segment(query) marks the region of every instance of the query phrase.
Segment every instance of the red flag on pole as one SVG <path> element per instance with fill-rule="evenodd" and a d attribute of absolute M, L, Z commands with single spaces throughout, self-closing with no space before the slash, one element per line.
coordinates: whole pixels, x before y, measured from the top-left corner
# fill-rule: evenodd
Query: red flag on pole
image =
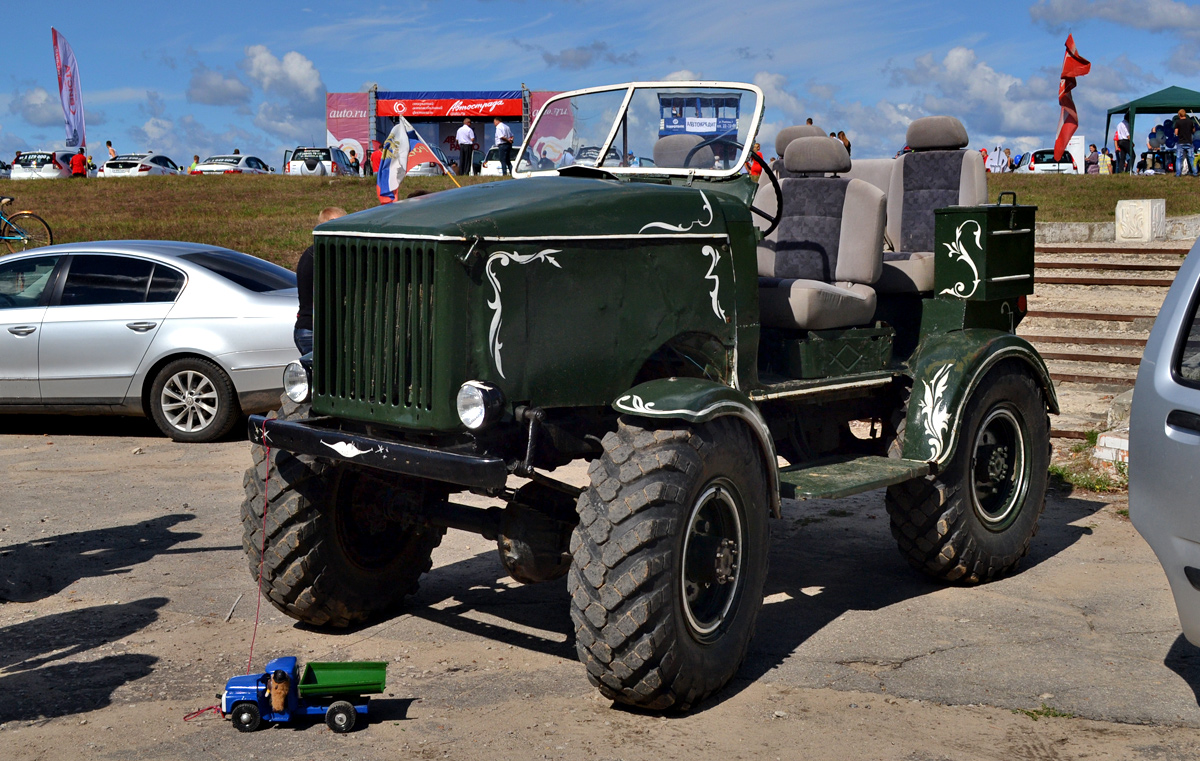
<path fill-rule="evenodd" d="M 1066 49 L 1061 76 L 1059 93 L 1060 119 L 1054 150 L 1055 161 L 1060 161 L 1067 145 L 1078 128 L 1078 115 L 1070 92 L 1076 85 L 1076 78 L 1088 74 L 1090 70 L 1090 62 L 1079 54 L 1073 39 L 1073 35 L 1068 35 L 1065 45 Z"/>

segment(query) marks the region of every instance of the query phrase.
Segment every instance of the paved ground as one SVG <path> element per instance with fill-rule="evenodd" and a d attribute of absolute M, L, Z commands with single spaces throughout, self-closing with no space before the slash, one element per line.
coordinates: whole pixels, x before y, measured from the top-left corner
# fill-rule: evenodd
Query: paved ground
<path fill-rule="evenodd" d="M 390 661 L 388 695 L 373 702 L 370 726 L 343 737 L 318 724 L 239 734 L 219 719 L 182 722 L 183 713 L 212 703 L 226 677 L 245 671 L 255 612 L 255 587 L 241 549 L 237 517 L 248 444 L 233 441 L 210 445 L 173 445 L 139 421 L 0 417 L 0 617 L 0 759 L 299 758 L 792 758 L 941 760 L 1099 758 L 1191 759 L 1200 756 L 1200 651 L 1182 639 L 1161 568 L 1120 511 L 1124 504 L 1081 493 L 1052 498 L 1030 557 L 1018 576 L 979 588 L 943 588 L 912 573 L 894 550 L 880 493 L 838 502 L 785 503 L 784 519 L 775 521 L 768 596 L 749 659 L 731 685 L 714 700 L 683 716 L 658 717 L 614 708 L 591 689 L 574 657 L 563 583 L 524 587 L 503 578 L 492 544 L 468 534 L 449 533 L 408 614 L 369 628 L 338 634 L 310 631 L 264 605 L 253 664 L 291 653 L 307 659 L 378 659 Z"/>

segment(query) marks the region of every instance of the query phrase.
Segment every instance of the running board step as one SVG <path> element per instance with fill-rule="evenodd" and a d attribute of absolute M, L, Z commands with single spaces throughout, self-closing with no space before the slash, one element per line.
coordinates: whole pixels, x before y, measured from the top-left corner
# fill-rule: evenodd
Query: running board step
<path fill-rule="evenodd" d="M 779 471 L 781 497 L 789 499 L 837 499 L 899 483 L 926 475 L 930 472 L 929 462 L 877 456 L 848 456 L 820 460 L 800 465 L 789 466 Z"/>

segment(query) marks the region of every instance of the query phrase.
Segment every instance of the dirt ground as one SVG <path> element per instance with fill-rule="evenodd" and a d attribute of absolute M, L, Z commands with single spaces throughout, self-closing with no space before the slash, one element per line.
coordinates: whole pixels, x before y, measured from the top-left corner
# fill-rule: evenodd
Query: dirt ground
<path fill-rule="evenodd" d="M 339 736 L 318 722 L 241 734 L 219 718 L 182 721 L 187 712 L 213 704 L 226 678 L 246 670 L 258 596 L 241 547 L 238 513 L 248 444 L 179 445 L 157 436 L 142 420 L 0 417 L 0 618 L 0 759 L 401 759 L 879 759 L 915 761 L 986 759 L 1192 759 L 1200 757 L 1200 651 L 1183 640 L 1163 573 L 1114 500 L 1081 493 L 1052 495 L 1031 555 L 1017 576 L 978 588 L 942 587 L 910 571 L 894 548 L 880 492 L 837 502 L 785 503 L 784 518 L 773 521 L 772 571 L 751 655 L 730 687 L 688 714 L 661 716 L 623 710 L 598 697 L 575 659 L 563 582 L 523 587 L 504 578 L 492 544 L 474 535 L 450 532 L 406 614 L 368 628 L 335 634 L 302 628 L 264 603 L 252 663 L 258 669 L 271 657 L 294 654 L 303 660 L 376 659 L 389 662 L 387 694 L 373 701 L 368 726 Z M 578 467 L 560 476 L 577 481 L 584 475 Z"/>

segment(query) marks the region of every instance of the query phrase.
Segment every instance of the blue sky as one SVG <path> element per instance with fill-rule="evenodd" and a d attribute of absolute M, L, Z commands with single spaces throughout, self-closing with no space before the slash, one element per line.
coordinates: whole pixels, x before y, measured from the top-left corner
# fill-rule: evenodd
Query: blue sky
<path fill-rule="evenodd" d="M 379 4 L 319 4 L 209 0 L 200 4 L 65 1 L 37 13 L 40 28 L 28 19 L 7 28 L 0 58 L 0 155 L 61 144 L 64 138 L 51 45 L 51 24 L 71 42 L 79 62 L 92 152 L 111 139 L 118 150 L 158 150 L 178 160 L 238 148 L 278 164 L 283 149 L 324 137 L 324 92 L 359 91 L 373 82 L 392 90 L 461 89 L 567 89 L 641 79 L 697 77 L 754 82 L 767 93 L 762 141 L 769 154 L 775 131 L 811 116 L 827 130 L 846 130 L 857 157 L 891 155 L 902 146 L 906 123 L 926 113 L 949 113 L 964 120 L 975 148 L 1001 143 L 1021 150 L 1051 146 L 1058 118 L 1057 87 L 1066 34 L 1073 31 L 1080 52 L 1094 63 L 1075 91 L 1084 136 L 1100 144 L 1107 108 L 1173 84 L 1200 90 L 1200 6 L 1171 0 L 1049 0 L 979 4 L 944 0 L 739 3 L 735 0 L 520 2 L 509 0 Z"/>

